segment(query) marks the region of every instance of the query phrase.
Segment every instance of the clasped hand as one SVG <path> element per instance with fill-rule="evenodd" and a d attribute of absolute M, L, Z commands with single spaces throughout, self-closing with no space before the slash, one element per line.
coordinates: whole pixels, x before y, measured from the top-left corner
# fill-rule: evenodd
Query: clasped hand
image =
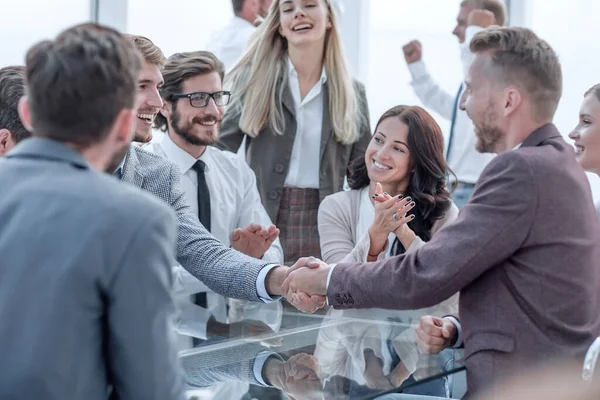
<path fill-rule="evenodd" d="M 328 273 L 331 267 L 319 259 L 312 257 L 300 258 L 289 270 L 287 277 L 281 286 L 281 290 L 283 294 L 290 303 L 303 312 L 313 312 L 325 305 L 326 297 L 325 298 Z"/>

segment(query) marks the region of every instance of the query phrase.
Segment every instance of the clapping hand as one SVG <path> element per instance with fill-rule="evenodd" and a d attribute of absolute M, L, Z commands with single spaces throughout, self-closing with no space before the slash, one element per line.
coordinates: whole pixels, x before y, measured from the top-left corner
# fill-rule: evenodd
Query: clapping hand
<path fill-rule="evenodd" d="M 251 224 L 243 229 L 235 229 L 230 236 L 231 247 L 243 253 L 255 258 L 262 258 L 264 254 L 270 247 L 275 240 L 279 236 L 280 230 L 273 225 L 267 228 L 263 227 L 259 224 Z"/>
<path fill-rule="evenodd" d="M 377 182 L 373 199 L 375 211 L 374 220 L 369 228 L 370 244 L 369 254 L 375 255 L 380 253 L 384 248 L 387 242 L 389 234 L 393 232 L 399 237 L 408 229 L 407 223 L 414 219 L 414 215 L 408 215 L 407 213 L 414 208 L 415 204 L 410 197 L 403 197 L 402 195 L 392 196 L 382 191 L 382 186 Z"/>

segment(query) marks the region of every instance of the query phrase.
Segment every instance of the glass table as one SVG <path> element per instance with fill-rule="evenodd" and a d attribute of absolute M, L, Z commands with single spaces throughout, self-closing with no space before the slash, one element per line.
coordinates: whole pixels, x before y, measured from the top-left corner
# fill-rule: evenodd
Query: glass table
<path fill-rule="evenodd" d="M 196 400 L 213 399 L 278 399 L 434 399 L 451 397 L 456 375 L 462 368 L 455 350 L 447 350 L 437 355 L 422 354 L 417 348 L 414 327 L 425 311 L 357 310 L 344 310 L 324 309 L 315 314 L 301 314 L 285 302 L 280 305 L 237 302 L 237 321 L 226 321 L 237 326 L 223 336 L 214 335 L 191 348 L 180 352 L 188 398 Z"/>

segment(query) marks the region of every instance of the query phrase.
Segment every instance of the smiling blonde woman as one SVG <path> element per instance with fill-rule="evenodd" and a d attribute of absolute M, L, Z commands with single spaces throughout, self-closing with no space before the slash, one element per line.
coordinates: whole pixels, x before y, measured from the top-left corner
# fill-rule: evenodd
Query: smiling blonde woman
<path fill-rule="evenodd" d="M 330 0 L 281 0 L 273 2 L 267 16 L 253 37 L 248 50 L 226 78 L 226 87 L 231 89 L 233 96 L 222 125 L 221 146 L 237 152 L 245 137 L 246 159 L 256 174 L 260 195 L 269 215 L 281 231 L 280 237 L 284 250 L 286 263 L 292 263 L 302 256 L 320 256 L 317 217 L 318 207 L 323 198 L 342 189 L 347 168 L 352 160 L 363 156 L 370 139 L 367 103 L 363 86 L 351 79 L 347 63 L 343 53 L 339 27 Z"/>

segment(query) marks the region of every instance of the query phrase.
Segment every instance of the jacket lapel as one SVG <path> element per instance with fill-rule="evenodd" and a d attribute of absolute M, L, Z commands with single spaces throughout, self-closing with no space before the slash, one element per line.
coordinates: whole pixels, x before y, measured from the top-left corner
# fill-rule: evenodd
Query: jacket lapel
<path fill-rule="evenodd" d="M 127 153 L 124 164 L 122 174 L 122 181 L 132 184 L 137 187 L 142 189 L 143 181 L 143 175 L 139 171 L 139 167 L 140 163 L 136 153 L 136 149 L 134 145 L 131 145 Z"/>
<path fill-rule="evenodd" d="M 282 102 L 284 106 L 285 106 L 295 119 L 296 118 L 296 114 L 295 109 L 293 98 L 291 92 L 289 88 L 289 82 L 287 81 L 283 81 L 280 84 L 284 86 L 277 89 L 283 92 L 281 94 L 282 98 Z"/>
<path fill-rule="evenodd" d="M 329 83 L 325 82 L 322 87 L 323 109 L 322 130 L 321 134 L 320 153 L 320 160 L 322 160 L 324 156 L 327 144 L 332 134 L 331 120 L 329 110 L 329 93 L 328 84 Z"/>

